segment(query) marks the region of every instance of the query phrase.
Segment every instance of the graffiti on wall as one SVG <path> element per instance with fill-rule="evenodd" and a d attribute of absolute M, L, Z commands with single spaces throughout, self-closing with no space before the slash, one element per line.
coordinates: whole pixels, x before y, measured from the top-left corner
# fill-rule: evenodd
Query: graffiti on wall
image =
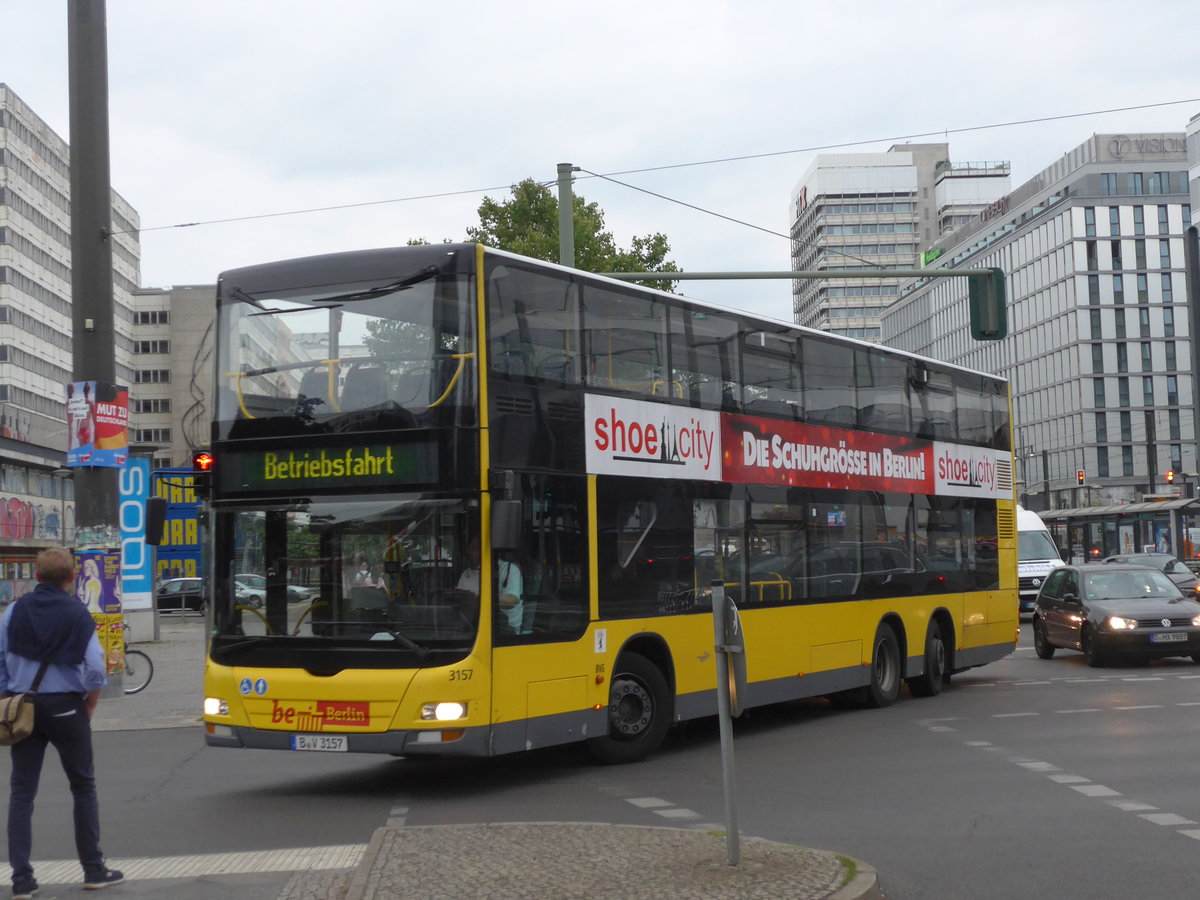
<path fill-rule="evenodd" d="M 66 505 L 65 509 L 56 501 L 31 501 L 18 496 L 0 495 L 0 539 L 39 539 L 63 541 L 65 524 L 69 527 L 70 522 L 64 523 L 61 518 L 64 510 L 69 521 L 73 514 L 73 504 Z"/>

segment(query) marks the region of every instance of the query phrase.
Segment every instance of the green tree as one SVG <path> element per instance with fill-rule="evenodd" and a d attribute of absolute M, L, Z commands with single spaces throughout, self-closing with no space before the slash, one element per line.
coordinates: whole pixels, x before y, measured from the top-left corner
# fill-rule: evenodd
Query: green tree
<path fill-rule="evenodd" d="M 478 209 L 480 225 L 467 228 L 468 240 L 527 256 L 553 262 L 559 260 L 558 200 L 549 187 L 539 184 L 530 178 L 512 186 L 512 198 L 500 203 L 486 196 Z M 588 203 L 577 193 L 573 197 L 575 266 L 589 272 L 618 272 L 681 271 L 667 256 L 671 249 L 664 234 L 658 233 L 634 237 L 630 249 L 618 248 L 610 231 L 606 230 L 603 212 L 596 203 Z M 676 282 L 646 281 L 646 286 L 672 291 Z"/>

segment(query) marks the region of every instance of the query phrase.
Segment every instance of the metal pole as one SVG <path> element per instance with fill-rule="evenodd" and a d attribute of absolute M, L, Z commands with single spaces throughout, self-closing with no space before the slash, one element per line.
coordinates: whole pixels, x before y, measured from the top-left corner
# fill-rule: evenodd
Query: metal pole
<path fill-rule="evenodd" d="M 727 647 L 724 583 L 716 579 L 711 586 L 717 680 L 718 710 L 726 818 L 727 850 L 727 863 L 732 866 L 740 865 L 740 844 L 738 831 L 736 794 L 734 772 L 734 752 L 732 736 L 732 713 L 730 695 L 730 671 Z"/>
<path fill-rule="evenodd" d="M 115 347 L 107 79 L 106 20 L 105 0 L 70 0 L 68 29 L 72 282 L 73 380 L 115 384 Z M 121 544 L 118 511 L 118 468 L 84 466 L 73 468 L 75 491 L 75 550 L 104 550 L 119 553 Z M 120 670 L 111 673 L 103 696 L 123 696 Z"/>
<path fill-rule="evenodd" d="M 573 206 L 572 173 L 575 169 L 571 163 L 560 163 L 557 165 L 558 181 L 559 264 L 574 268 L 575 258 L 573 228 Z"/>

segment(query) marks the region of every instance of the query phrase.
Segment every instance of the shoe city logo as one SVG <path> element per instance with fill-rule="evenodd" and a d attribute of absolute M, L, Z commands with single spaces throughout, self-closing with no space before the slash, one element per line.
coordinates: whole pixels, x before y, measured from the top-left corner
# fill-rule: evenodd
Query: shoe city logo
<path fill-rule="evenodd" d="M 301 731 L 319 732 L 329 728 L 354 727 L 368 727 L 370 723 L 370 704 L 366 702 L 334 701 L 317 701 L 310 703 L 305 707 L 281 704 L 278 700 L 272 700 L 271 720 L 273 724 L 283 724 Z"/>
<path fill-rule="evenodd" d="M 592 426 L 592 448 L 608 460 L 619 462 L 639 462 L 657 465 L 698 467 L 706 473 L 714 462 L 717 445 L 716 425 L 708 421 L 704 414 L 689 410 L 680 411 L 656 404 L 628 401 L 607 403 L 589 415 Z"/>

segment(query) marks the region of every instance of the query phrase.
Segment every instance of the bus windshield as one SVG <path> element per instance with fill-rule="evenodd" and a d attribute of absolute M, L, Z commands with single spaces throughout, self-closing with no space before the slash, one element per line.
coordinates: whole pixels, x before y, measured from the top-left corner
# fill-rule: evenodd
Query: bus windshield
<path fill-rule="evenodd" d="M 377 275 L 332 282 L 327 275 L 308 279 L 291 271 L 276 284 L 260 274 L 258 282 L 239 283 L 236 272 L 220 286 L 218 318 L 219 388 L 216 403 L 217 438 L 270 437 L 285 433 L 327 434 L 409 428 L 432 424 L 463 425 L 473 421 L 468 364 L 473 357 L 474 341 L 467 277 L 414 263 L 411 270 L 380 267 Z"/>
<path fill-rule="evenodd" d="M 218 513 L 217 529 L 229 543 L 228 572 L 222 572 L 218 582 L 232 586 L 232 594 L 215 608 L 216 636 L 250 648 L 258 637 L 273 645 L 292 642 L 348 648 L 370 644 L 373 651 L 388 647 L 418 652 L 456 648 L 465 655 L 474 641 L 479 613 L 477 594 L 456 588 L 466 561 L 466 536 L 478 527 L 478 517 L 465 501 L 408 495 L 380 500 L 332 498 Z"/>

